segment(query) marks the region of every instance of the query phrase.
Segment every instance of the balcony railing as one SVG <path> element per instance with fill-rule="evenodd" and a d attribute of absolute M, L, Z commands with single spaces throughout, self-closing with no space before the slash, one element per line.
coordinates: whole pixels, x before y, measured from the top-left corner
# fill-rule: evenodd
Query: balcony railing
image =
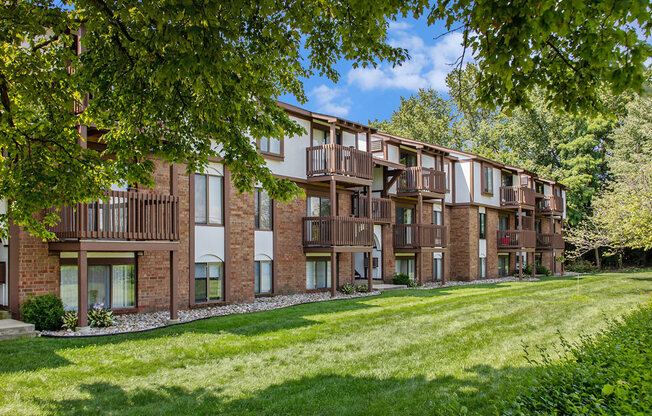
<path fill-rule="evenodd" d="M 391 222 L 391 200 L 388 198 L 384 198 L 372 197 L 372 210 L 374 222 Z M 368 218 L 368 197 L 364 196 L 353 196 L 353 216 L 360 218 Z"/>
<path fill-rule="evenodd" d="M 522 186 L 509 186 L 500 188 L 500 201 L 502 207 L 517 207 L 520 205 L 534 206 L 536 198 L 534 189 Z"/>
<path fill-rule="evenodd" d="M 510 249 L 531 248 L 535 248 L 536 242 L 536 232 L 531 230 L 499 230 L 497 233 L 497 243 L 498 249 Z"/>
<path fill-rule="evenodd" d="M 422 191 L 442 194 L 446 192 L 446 172 L 422 167 L 408 167 L 399 179 L 397 189 L 398 193 L 410 193 Z"/>
<path fill-rule="evenodd" d="M 445 226 L 429 224 L 396 224 L 394 227 L 394 248 L 410 248 L 433 247 L 446 247 L 447 243 Z"/>
<path fill-rule="evenodd" d="M 536 249 L 565 249 L 565 243 L 561 234 L 555 233 L 538 233 L 536 236 Z"/>
<path fill-rule="evenodd" d="M 117 191 L 109 191 L 105 199 L 89 203 L 81 203 L 64 207 L 57 213 L 61 219 L 60 223 L 50 228 L 58 239 L 116 239 L 139 240 L 179 240 L 179 197 L 163 194 Z"/>
<path fill-rule="evenodd" d="M 344 217 L 338 216 L 332 216 L 328 217 L 303 217 L 303 246 L 372 246 L 373 242 L 373 221 L 367 218 Z"/>
<path fill-rule="evenodd" d="M 537 200 L 536 208 L 537 212 L 542 213 L 559 213 L 563 212 L 563 206 L 564 208 L 563 199 L 561 196 L 555 196 L 547 195 L 542 198 Z"/>
<path fill-rule="evenodd" d="M 323 175 L 333 175 L 335 174 L 371 180 L 373 177 L 373 158 L 372 153 L 359 150 L 352 147 L 347 147 L 335 144 L 329 144 L 325 145 L 306 148 L 307 155 L 306 160 L 306 172 L 308 177 Z"/>

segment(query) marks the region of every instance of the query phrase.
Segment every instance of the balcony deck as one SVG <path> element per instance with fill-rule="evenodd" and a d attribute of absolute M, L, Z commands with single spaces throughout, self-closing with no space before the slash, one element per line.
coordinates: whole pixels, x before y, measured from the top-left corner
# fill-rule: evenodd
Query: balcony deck
<path fill-rule="evenodd" d="M 500 187 L 500 203 L 502 208 L 520 208 L 518 207 L 534 208 L 536 201 L 535 191 L 533 189 L 523 186 L 509 186 L 507 187 Z"/>
<path fill-rule="evenodd" d="M 536 232 L 532 230 L 499 230 L 497 233 L 497 246 L 499 250 L 516 251 L 523 249 L 534 249 L 536 246 Z"/>
<path fill-rule="evenodd" d="M 397 185 L 397 196 L 413 196 L 422 193 L 424 196 L 436 198 L 443 198 L 446 192 L 446 172 L 422 167 L 408 167 L 398 180 Z"/>
<path fill-rule="evenodd" d="M 394 249 L 398 251 L 403 250 L 428 249 L 444 249 L 447 245 L 447 227 L 439 225 L 429 224 L 396 224 L 394 227 Z"/>
<path fill-rule="evenodd" d="M 547 215 L 551 214 L 556 215 L 561 215 L 563 212 L 564 203 L 563 202 L 563 198 L 560 196 L 545 195 L 543 198 L 537 199 L 536 206 L 536 213 L 538 214 Z"/>
<path fill-rule="evenodd" d="M 329 180 L 334 176 L 336 180 L 353 184 L 362 185 L 370 185 L 373 178 L 373 157 L 372 153 L 341 145 L 333 144 L 328 144 L 324 145 L 310 147 L 306 149 L 306 174 L 309 182 L 325 181 Z"/>
<path fill-rule="evenodd" d="M 554 249 L 563 250 L 565 247 L 565 243 L 562 235 L 558 233 L 538 233 L 536 236 L 536 249 L 539 250 L 556 250 Z"/>
<path fill-rule="evenodd" d="M 304 251 L 318 252 L 349 251 L 369 251 L 373 244 L 373 223 L 371 219 L 339 216 L 330 216 L 328 217 L 303 217 L 302 222 Z"/>
<path fill-rule="evenodd" d="M 61 219 L 60 223 L 50 228 L 58 240 L 83 239 L 90 239 L 144 241 L 179 241 L 179 197 L 171 195 L 139 192 L 109 191 L 105 199 L 89 203 L 79 203 L 72 206 L 63 207 L 58 213 Z"/>
<path fill-rule="evenodd" d="M 386 198 L 372 197 L 372 211 L 374 223 L 387 223 L 391 222 L 391 199 Z M 353 215 L 357 218 L 368 218 L 368 197 L 364 196 L 353 196 Z"/>

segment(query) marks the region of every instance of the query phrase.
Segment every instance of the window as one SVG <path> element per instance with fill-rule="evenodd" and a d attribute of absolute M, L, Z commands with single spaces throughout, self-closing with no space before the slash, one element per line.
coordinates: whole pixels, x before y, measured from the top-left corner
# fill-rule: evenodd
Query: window
<path fill-rule="evenodd" d="M 202 302 L 221 300 L 223 295 L 223 262 L 217 263 L 195 263 L 195 302 L 201 303 Z"/>
<path fill-rule="evenodd" d="M 272 261 L 255 261 L 255 294 L 268 293 L 272 293 L 273 289 L 273 274 Z"/>
<path fill-rule="evenodd" d="M 400 163 L 406 166 L 407 167 L 413 167 L 417 166 L 417 156 L 415 153 L 407 152 L 401 152 L 400 155 Z"/>
<path fill-rule="evenodd" d="M 255 230 L 271 230 L 273 225 L 272 210 L 273 205 L 267 191 L 256 187 L 255 194 Z"/>
<path fill-rule="evenodd" d="M 486 278 L 486 257 L 484 258 L 479 258 L 479 278 Z"/>
<path fill-rule="evenodd" d="M 88 266 L 87 271 L 88 297 L 88 307 L 91 308 L 95 305 L 101 305 L 111 309 L 132 308 L 136 306 L 136 291 L 135 264 L 121 264 L 111 265 L 93 264 Z M 60 294 L 65 310 L 78 310 L 78 265 L 61 265 Z"/>
<path fill-rule="evenodd" d="M 438 210 L 434 210 L 433 213 L 433 224 L 436 225 L 443 225 L 442 222 L 442 212 Z"/>
<path fill-rule="evenodd" d="M 509 173 L 503 173 L 502 176 L 502 186 L 504 187 L 508 187 L 513 186 L 513 175 Z"/>
<path fill-rule="evenodd" d="M 486 213 L 479 213 L 479 238 L 481 239 L 485 239 L 486 237 Z"/>
<path fill-rule="evenodd" d="M 542 223 L 540 219 L 537 219 L 535 222 L 535 229 L 536 233 L 541 233 L 542 231 Z"/>
<path fill-rule="evenodd" d="M 544 185 L 541 183 L 537 182 L 536 185 L 536 193 L 540 194 L 544 194 Z"/>
<path fill-rule="evenodd" d="M 441 280 L 443 275 L 442 260 L 441 258 L 434 258 L 433 261 L 433 277 L 435 281 Z"/>
<path fill-rule="evenodd" d="M 223 224 L 223 179 L 221 176 L 195 174 L 195 222 L 201 224 Z"/>
<path fill-rule="evenodd" d="M 412 224 L 413 222 L 413 208 L 399 207 L 398 205 L 396 208 L 396 224 Z"/>
<path fill-rule="evenodd" d="M 266 153 L 276 155 L 282 155 L 282 148 L 281 141 L 276 138 L 261 138 L 259 142 L 259 148 L 262 153 Z"/>
<path fill-rule="evenodd" d="M 509 228 L 509 217 L 504 215 L 500 215 L 498 219 L 498 229 L 501 231 L 507 231 Z"/>
<path fill-rule="evenodd" d="M 411 279 L 415 278 L 415 257 L 397 257 L 395 263 L 395 274 L 407 274 Z"/>
<path fill-rule="evenodd" d="M 309 290 L 331 288 L 331 262 L 328 260 L 307 260 L 306 265 L 306 288 Z"/>
<path fill-rule="evenodd" d="M 312 217 L 331 216 L 330 203 L 330 197 L 314 196 L 309 196 L 307 199 L 307 215 Z"/>
<path fill-rule="evenodd" d="M 498 258 L 499 276 L 508 276 L 509 272 L 509 255 L 499 255 Z"/>
<path fill-rule="evenodd" d="M 319 146 L 331 143 L 330 130 L 313 129 L 313 146 Z M 341 136 L 339 132 L 336 132 L 336 136 L 335 141 L 336 144 L 341 144 Z"/>
<path fill-rule="evenodd" d="M 490 166 L 485 166 L 483 165 L 482 188 L 482 192 L 484 193 L 493 194 L 493 168 Z"/>

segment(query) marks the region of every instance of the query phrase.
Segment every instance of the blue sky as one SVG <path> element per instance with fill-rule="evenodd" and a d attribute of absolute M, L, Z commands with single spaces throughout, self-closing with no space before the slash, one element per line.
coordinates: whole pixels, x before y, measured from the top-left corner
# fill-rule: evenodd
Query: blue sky
<path fill-rule="evenodd" d="M 335 84 L 326 78 L 315 76 L 303 82 L 309 102 L 301 106 L 293 96 L 284 95 L 281 100 L 313 111 L 341 117 L 366 124 L 368 120 L 386 120 L 399 105 L 401 96 L 408 97 L 421 88 L 431 87 L 446 96 L 445 76 L 452 70 L 452 65 L 461 54 L 462 33 L 450 33 L 442 36 L 446 31 L 442 24 L 427 26 L 425 17 L 418 20 L 412 18 L 399 20 L 390 23 L 388 36 L 392 45 L 407 48 L 411 58 L 400 67 L 392 68 L 390 64 L 382 63 L 376 68 L 361 68 L 353 69 L 350 62 L 340 61 L 336 66 L 341 75 L 339 82 Z"/>

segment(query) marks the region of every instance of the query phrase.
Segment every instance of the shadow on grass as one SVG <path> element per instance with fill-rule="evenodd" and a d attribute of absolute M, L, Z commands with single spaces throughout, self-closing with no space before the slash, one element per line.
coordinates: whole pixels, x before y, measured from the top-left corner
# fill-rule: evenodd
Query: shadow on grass
<path fill-rule="evenodd" d="M 181 414 L 204 415 L 222 414 L 235 415 L 314 415 L 360 415 L 419 414 L 449 415 L 460 414 L 465 407 L 472 414 L 491 414 L 496 406 L 500 407 L 499 401 L 508 400 L 524 388 L 536 375 L 538 369 L 509 367 L 498 369 L 484 365 L 469 368 L 462 377 L 444 376 L 429 380 L 423 376 L 402 378 L 392 377 L 383 379 L 345 375 L 324 374 L 276 384 L 234 400 L 229 400 L 228 395 L 218 386 L 207 385 L 196 389 L 165 385 L 127 390 L 117 385 L 104 382 L 80 385 L 79 389 L 87 398 L 64 398 L 54 401 L 35 398 L 34 402 L 40 409 L 53 414 L 116 414 L 127 415 L 164 414 L 177 415 Z"/>

